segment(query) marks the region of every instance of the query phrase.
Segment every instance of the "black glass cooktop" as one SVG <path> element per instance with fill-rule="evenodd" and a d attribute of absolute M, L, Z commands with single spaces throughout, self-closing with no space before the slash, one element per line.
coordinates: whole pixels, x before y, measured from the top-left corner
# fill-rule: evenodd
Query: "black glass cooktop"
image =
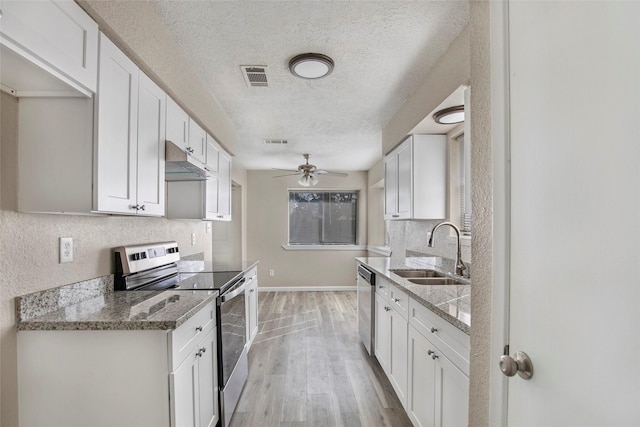
<path fill-rule="evenodd" d="M 242 278 L 242 271 L 223 271 L 221 272 L 179 272 L 177 279 L 177 287 L 173 289 L 184 290 L 218 290 L 222 292 L 227 288 Z"/>

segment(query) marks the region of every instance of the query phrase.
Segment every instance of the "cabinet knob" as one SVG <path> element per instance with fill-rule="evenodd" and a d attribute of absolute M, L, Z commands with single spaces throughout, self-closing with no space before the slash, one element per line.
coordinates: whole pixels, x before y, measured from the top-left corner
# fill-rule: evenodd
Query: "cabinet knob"
<path fill-rule="evenodd" d="M 379 289 L 383 289 L 384 287 L 381 285 L 379 285 Z"/>
<path fill-rule="evenodd" d="M 391 310 L 391 308 L 386 306 L 384 308 L 386 312 L 387 310 L 387 312 Z"/>
<path fill-rule="evenodd" d="M 141 205 L 140 208 L 140 210 L 144 211 L 146 206 L 147 205 Z"/>
<path fill-rule="evenodd" d="M 393 301 L 397 303 L 400 302 L 400 299 L 396 298 L 393 298 Z"/>
<path fill-rule="evenodd" d="M 436 351 L 430 350 L 428 350 L 427 354 L 434 360 L 438 358 L 439 356 L 434 352 Z"/>
<path fill-rule="evenodd" d="M 397 214 L 395 214 L 391 216 L 394 218 L 399 218 L 399 215 Z"/>
<path fill-rule="evenodd" d="M 435 333 L 439 330 L 437 328 L 433 327 L 431 327 L 430 330 L 431 333 Z"/>
<path fill-rule="evenodd" d="M 203 327 L 201 326 L 199 326 L 195 328 L 196 332 L 201 332 L 203 329 Z"/>
<path fill-rule="evenodd" d="M 202 348 L 201 348 L 196 352 L 196 356 L 199 357 L 200 357 L 206 352 L 206 348 L 204 347 Z"/>

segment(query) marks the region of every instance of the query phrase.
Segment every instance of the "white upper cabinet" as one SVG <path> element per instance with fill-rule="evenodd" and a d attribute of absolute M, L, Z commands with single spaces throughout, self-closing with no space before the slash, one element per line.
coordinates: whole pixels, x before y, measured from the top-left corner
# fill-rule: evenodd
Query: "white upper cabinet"
<path fill-rule="evenodd" d="M 143 209 L 140 213 L 148 215 L 163 216 L 165 204 L 165 190 L 164 186 L 165 174 L 165 123 L 166 95 L 163 90 L 159 87 L 144 73 L 140 72 L 139 77 L 138 122 L 138 140 L 137 144 L 138 158 L 137 185 L 137 202 Z"/>
<path fill-rule="evenodd" d="M 166 125 L 166 139 L 172 142 L 184 151 L 187 151 L 189 140 L 189 115 L 171 98 L 167 96 Z"/>
<path fill-rule="evenodd" d="M 226 221 L 230 221 L 231 219 L 232 188 L 231 177 L 231 167 L 232 161 L 230 156 L 225 151 L 220 151 L 219 156 L 218 185 L 218 214 L 216 215 L 216 219 Z"/>
<path fill-rule="evenodd" d="M 96 139 L 95 144 L 96 158 L 95 211 L 102 212 L 162 216 L 164 212 L 164 156 L 166 95 L 149 79 L 140 72 L 135 64 L 128 58 L 105 36 L 101 34 L 100 41 L 99 90 L 96 99 Z"/>
<path fill-rule="evenodd" d="M 206 137 L 206 159 L 205 170 L 210 173 L 217 174 L 218 172 L 219 155 L 220 149 L 217 143 L 214 138 L 207 134 Z"/>
<path fill-rule="evenodd" d="M 74 1 L 66 0 L 27 1 L 3 0 L 0 6 L 2 11 L 0 30 L 0 39 L 2 46 L 2 82 L 6 90 L 11 91 L 17 96 L 56 96 L 54 93 L 74 90 L 88 96 L 97 91 L 98 43 L 98 26 Z"/>
<path fill-rule="evenodd" d="M 400 145 L 385 157 L 385 219 L 442 219 L 446 217 L 446 135 L 410 135 Z"/>
<path fill-rule="evenodd" d="M 201 163 L 204 164 L 206 163 L 207 135 L 205 131 L 192 119 L 190 119 L 189 124 L 189 142 L 188 153 Z"/>

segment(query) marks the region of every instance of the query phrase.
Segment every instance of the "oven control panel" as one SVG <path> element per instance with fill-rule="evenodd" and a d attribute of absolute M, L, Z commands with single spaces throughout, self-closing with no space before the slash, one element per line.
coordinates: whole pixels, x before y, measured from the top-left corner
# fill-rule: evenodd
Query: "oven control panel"
<path fill-rule="evenodd" d="M 152 268 L 179 261 L 180 259 L 179 249 L 176 241 L 170 242 L 163 242 L 140 245 L 118 247 L 113 250 L 116 254 L 116 270 L 125 275 L 142 271 Z"/>

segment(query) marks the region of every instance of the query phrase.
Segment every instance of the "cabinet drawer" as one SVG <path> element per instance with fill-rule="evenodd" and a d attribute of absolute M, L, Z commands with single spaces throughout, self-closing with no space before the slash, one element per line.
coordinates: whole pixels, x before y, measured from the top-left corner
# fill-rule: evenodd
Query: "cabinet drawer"
<path fill-rule="evenodd" d="M 176 369 L 191 352 L 192 347 L 196 346 L 204 336 L 215 327 L 216 320 L 215 315 L 215 303 L 212 302 L 198 312 L 178 328 L 169 333 L 170 362 L 172 370 Z"/>
<path fill-rule="evenodd" d="M 247 282 L 248 282 L 256 278 L 257 276 L 257 267 L 253 267 L 244 274 L 244 278 L 245 277 Z"/>
<path fill-rule="evenodd" d="M 461 370 L 467 375 L 469 375 L 469 363 L 470 341 L 469 336 L 452 325 L 415 300 L 411 298 L 409 302 L 409 322 L 415 329 L 429 340 Z"/>
<path fill-rule="evenodd" d="M 376 287 L 375 291 L 377 295 L 379 295 L 386 301 L 388 301 L 389 289 L 390 283 L 385 279 L 379 275 L 377 275 L 376 278 Z"/>
<path fill-rule="evenodd" d="M 399 314 L 407 320 L 407 316 L 409 308 L 409 298 L 408 294 L 395 285 L 390 283 L 388 285 L 388 301 Z"/>

